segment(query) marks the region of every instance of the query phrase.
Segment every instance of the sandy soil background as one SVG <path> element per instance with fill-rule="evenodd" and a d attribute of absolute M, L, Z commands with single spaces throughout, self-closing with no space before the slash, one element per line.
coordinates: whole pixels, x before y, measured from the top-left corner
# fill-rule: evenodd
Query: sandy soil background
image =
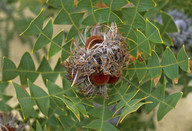
<path fill-rule="evenodd" d="M 156 121 L 156 131 L 192 131 L 192 93 L 185 98 L 182 98 L 177 105 L 175 109 L 171 111 L 159 122 Z M 31 50 L 28 45 L 24 45 L 20 43 L 19 39 L 15 37 L 16 38 L 12 40 L 11 44 L 10 55 L 10 59 L 13 60 L 16 65 L 17 67 L 22 56 L 26 51 L 31 52 Z M 54 26 L 54 35 L 62 29 L 67 29 L 67 27 L 61 26 Z M 15 96 L 15 91 L 13 87 L 11 85 L 6 91 L 7 94 L 14 94 Z M 41 78 L 40 77 L 42 76 L 39 76 L 35 82 L 37 84 L 42 87 L 44 87 L 44 85 Z M 51 65 L 54 66 L 59 56 L 59 54 L 58 54 L 51 59 Z M 15 105 L 16 101 L 16 99 L 12 99 L 12 100 L 8 102 L 13 106 Z M 180 91 L 180 88 L 175 86 L 173 92 L 177 92 Z M 13 81 L 19 82 L 19 78 L 18 77 Z M 61 84 L 61 81 L 57 80 L 59 81 L 56 81 L 57 84 Z M 0 72 L 0 80 L 2 74 Z M 45 55 L 41 52 L 40 51 L 41 55 Z M 36 67 L 38 67 L 38 64 L 36 64 Z M 0 56 L 1 58 L 3 57 L 1 56 Z M 153 111 L 156 112 L 156 111 L 157 110 Z M 149 116 L 144 116 L 147 117 Z"/>

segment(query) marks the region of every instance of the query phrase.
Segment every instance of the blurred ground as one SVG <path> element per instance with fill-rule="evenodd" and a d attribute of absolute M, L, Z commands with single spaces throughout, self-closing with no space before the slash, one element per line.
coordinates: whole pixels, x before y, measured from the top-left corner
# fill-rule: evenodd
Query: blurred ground
<path fill-rule="evenodd" d="M 186 98 L 182 98 L 179 102 L 175 109 L 169 112 L 160 122 L 156 122 L 156 131 L 192 131 L 192 94 L 189 94 Z M 20 60 L 23 54 L 27 51 L 29 51 L 31 54 L 31 50 L 28 45 L 24 45 L 20 43 L 19 39 L 16 39 L 16 38 L 12 40 L 11 44 L 10 55 L 10 59 L 18 66 Z M 64 28 L 66 30 L 67 27 L 59 26 L 55 26 L 54 34 L 55 34 Z M 9 94 L 15 94 L 15 91 L 13 87 L 11 86 L 7 89 L 6 93 Z M 58 54 L 51 59 L 51 65 L 54 66 L 59 56 L 59 54 Z M 42 87 L 44 87 L 43 81 L 42 80 L 39 75 L 39 77 L 35 83 Z M 9 102 L 13 107 L 15 105 L 17 101 L 13 99 Z M 178 92 L 180 89 L 176 87 L 173 90 Z M 61 80 L 60 82 L 59 80 L 55 82 L 59 85 L 61 85 Z M 19 82 L 19 78 L 18 77 L 13 81 Z M 39 64 L 36 64 L 36 66 L 37 68 Z M 0 72 L 0 78 L 2 74 Z M 41 53 L 41 55 L 45 55 L 43 54 Z"/>

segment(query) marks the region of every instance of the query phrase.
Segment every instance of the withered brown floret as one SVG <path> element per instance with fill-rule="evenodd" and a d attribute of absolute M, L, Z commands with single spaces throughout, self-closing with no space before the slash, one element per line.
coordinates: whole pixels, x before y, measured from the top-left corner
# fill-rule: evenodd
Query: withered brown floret
<path fill-rule="evenodd" d="M 82 41 L 77 40 L 77 42 L 74 42 L 74 48 L 70 50 L 73 54 L 64 62 L 64 66 L 66 69 L 67 73 L 66 78 L 72 82 L 72 87 L 73 85 L 77 86 L 81 85 L 81 90 L 84 95 L 92 95 L 95 93 L 104 97 L 108 97 L 108 89 L 106 85 L 106 83 L 113 84 L 117 82 L 120 78 L 121 76 L 121 70 L 122 68 L 128 60 L 128 54 L 126 44 L 124 39 L 119 33 L 116 25 L 112 23 L 110 27 L 106 29 L 100 25 L 97 25 L 91 28 L 90 33 L 91 34 L 89 38 L 87 38 L 87 33 L 89 29 L 90 28 L 86 28 L 84 38 L 80 40 Z M 80 47 L 81 42 L 82 43 L 86 45 L 84 47 Z M 103 79 L 101 78 L 99 77 L 103 77 Z M 100 75 L 95 75 L 98 74 Z M 109 75 L 109 80 L 108 78 Z"/>

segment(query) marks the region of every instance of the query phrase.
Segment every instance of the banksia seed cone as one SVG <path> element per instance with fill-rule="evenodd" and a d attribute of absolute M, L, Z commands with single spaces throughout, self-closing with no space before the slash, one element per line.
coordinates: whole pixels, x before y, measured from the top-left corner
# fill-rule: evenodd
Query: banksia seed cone
<path fill-rule="evenodd" d="M 64 66 L 66 69 L 67 73 L 66 78 L 72 82 L 73 83 L 71 84 L 76 86 L 81 85 L 81 90 L 84 95 L 93 95 L 94 91 L 97 95 L 100 95 L 104 97 L 108 97 L 108 92 L 107 94 L 108 89 L 106 85 L 107 83 L 111 84 L 115 84 L 120 78 L 121 74 L 121 69 L 125 64 L 128 60 L 128 55 L 126 45 L 123 40 L 124 40 L 122 36 L 118 33 L 117 27 L 112 23 L 109 29 L 107 30 L 99 25 L 92 27 L 90 31 L 91 36 L 87 39 L 86 35 L 89 29 L 90 28 L 85 28 L 85 35 L 83 39 L 84 39 L 85 43 L 84 47 L 79 47 L 79 45 L 84 42 L 78 41 L 74 43 L 74 49 L 71 49 L 72 55 L 64 62 Z"/>

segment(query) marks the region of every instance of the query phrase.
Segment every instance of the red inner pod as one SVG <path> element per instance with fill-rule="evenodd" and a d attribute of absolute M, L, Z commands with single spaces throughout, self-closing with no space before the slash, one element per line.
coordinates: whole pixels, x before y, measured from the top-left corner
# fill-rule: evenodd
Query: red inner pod
<path fill-rule="evenodd" d="M 97 85 L 104 85 L 108 83 L 109 84 L 115 84 L 120 78 L 120 76 L 118 77 L 106 75 L 103 74 L 105 73 L 95 73 L 93 74 L 92 74 L 90 78 L 93 83 Z M 88 38 L 85 44 L 85 48 L 87 51 L 87 48 L 91 49 L 94 45 L 98 43 L 101 43 L 105 40 L 100 36 L 92 36 Z"/>
<path fill-rule="evenodd" d="M 101 37 L 99 36 L 92 36 L 88 38 L 85 44 L 85 47 L 86 51 L 88 47 L 90 49 L 97 43 L 101 43 L 105 40 Z"/>

